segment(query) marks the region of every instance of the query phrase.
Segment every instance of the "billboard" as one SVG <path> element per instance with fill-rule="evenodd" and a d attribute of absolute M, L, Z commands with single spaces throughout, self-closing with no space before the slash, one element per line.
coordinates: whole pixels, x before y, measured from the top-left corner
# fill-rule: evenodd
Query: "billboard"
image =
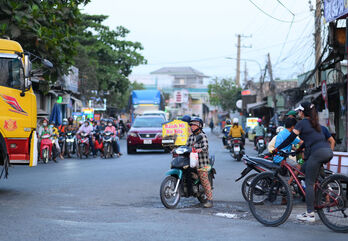
<path fill-rule="evenodd" d="M 326 21 L 329 22 L 333 21 L 348 14 L 348 1 L 346 0 L 324 0 L 324 16 Z"/>

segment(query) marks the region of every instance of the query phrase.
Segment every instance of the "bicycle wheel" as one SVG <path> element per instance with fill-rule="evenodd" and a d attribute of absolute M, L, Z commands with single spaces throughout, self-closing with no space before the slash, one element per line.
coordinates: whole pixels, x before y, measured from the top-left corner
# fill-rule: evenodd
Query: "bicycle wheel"
<path fill-rule="evenodd" d="M 348 232 L 348 177 L 344 175 L 338 174 L 334 174 L 324 179 L 321 184 L 316 193 L 316 206 L 318 210 L 318 214 L 323 223 L 329 228 L 336 232 Z"/>
<path fill-rule="evenodd" d="M 283 223 L 287 220 L 292 210 L 293 202 L 293 198 L 289 187 L 286 181 L 277 175 L 271 172 L 265 172 L 261 173 L 255 177 L 250 185 L 249 190 L 248 199 L 249 197 L 249 206 L 250 210 L 253 215 L 258 221 L 266 226 L 278 226 Z"/>
<path fill-rule="evenodd" d="M 249 187 L 253 179 L 257 174 L 258 176 L 258 173 L 254 173 L 250 175 L 245 178 L 242 184 L 242 187 L 241 187 L 243 198 L 247 201 L 249 201 L 248 195 L 249 189 Z"/>

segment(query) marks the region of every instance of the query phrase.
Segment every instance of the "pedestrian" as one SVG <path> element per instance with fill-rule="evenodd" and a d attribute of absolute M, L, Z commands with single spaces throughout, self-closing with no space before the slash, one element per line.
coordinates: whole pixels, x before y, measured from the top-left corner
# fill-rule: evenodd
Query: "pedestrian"
<path fill-rule="evenodd" d="M 211 130 L 211 133 L 213 133 L 214 127 L 214 123 L 212 118 L 209 125 L 209 126 Z"/>

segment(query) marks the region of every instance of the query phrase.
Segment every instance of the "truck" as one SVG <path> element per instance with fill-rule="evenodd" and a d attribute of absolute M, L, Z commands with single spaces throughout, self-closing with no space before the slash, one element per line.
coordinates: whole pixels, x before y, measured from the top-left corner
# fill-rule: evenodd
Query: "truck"
<path fill-rule="evenodd" d="M 24 52 L 20 44 L 15 41 L 4 39 L 0 39 L 0 127 L 0 163 L 3 167 L 0 178 L 4 172 L 6 178 L 7 177 L 9 164 L 19 164 L 31 166 L 36 166 L 38 157 L 36 128 L 37 122 L 37 110 L 36 97 L 33 91 L 30 80 L 31 70 L 30 54 Z M 52 65 L 48 60 L 44 60 L 42 64 L 48 63 Z"/>
<path fill-rule="evenodd" d="M 131 114 L 132 121 L 133 121 L 136 115 L 141 115 L 145 112 L 156 111 L 164 110 L 165 107 L 164 98 L 162 94 L 159 90 L 133 90 L 130 96 L 129 103 L 129 107 Z"/>

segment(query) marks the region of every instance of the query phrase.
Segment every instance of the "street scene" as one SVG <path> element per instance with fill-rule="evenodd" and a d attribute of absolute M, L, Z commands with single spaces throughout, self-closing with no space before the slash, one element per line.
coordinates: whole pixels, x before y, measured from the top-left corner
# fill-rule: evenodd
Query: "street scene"
<path fill-rule="evenodd" d="M 154 0 L 115 1 L 111 0 L 0 0 L 0 168 L 0 240 L 266 240 L 347 240 L 348 226 L 348 73 L 348 7 L 345 0 L 278 0 L 218 1 L 180 0 L 174 2 Z"/>

